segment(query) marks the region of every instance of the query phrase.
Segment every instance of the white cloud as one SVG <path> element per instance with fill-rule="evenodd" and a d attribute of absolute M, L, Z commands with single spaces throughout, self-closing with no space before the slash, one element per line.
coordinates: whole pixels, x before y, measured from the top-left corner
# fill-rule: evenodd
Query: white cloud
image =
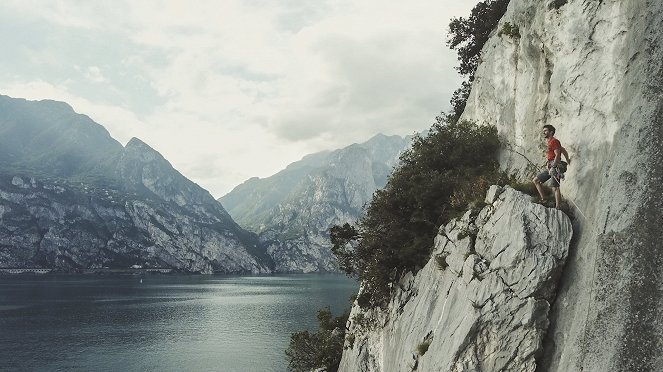
<path fill-rule="evenodd" d="M 91 2 L 64 0 L 38 1 L 40 0 L 3 0 L 2 6 L 6 11 L 18 13 L 22 16 L 27 16 L 31 18 L 35 18 L 60 26 L 68 28 L 87 29 L 95 29 L 103 27 L 99 23 L 95 22 L 99 15 L 108 15 L 112 9 L 110 3 L 96 2 Z"/>
<path fill-rule="evenodd" d="M 163 153 L 177 169 L 218 196 L 250 176 L 268 176 L 308 153 L 363 141 L 378 132 L 406 135 L 429 127 L 438 111 L 446 108 L 451 94 L 461 81 L 453 69 L 456 57 L 443 45 L 449 16 L 467 14 L 472 5 L 454 0 L 423 0 L 412 3 L 373 0 L 300 2 L 268 0 L 184 1 L 115 1 L 111 3 L 58 0 L 45 2 L 3 2 L 0 11 L 20 18 L 38 19 L 53 29 L 55 34 L 25 54 L 36 57 L 20 68 L 0 61 L 0 93 L 33 99 L 48 98 L 63 100 L 108 128 L 112 135 L 123 143 L 135 135 Z M 50 61 L 48 65 L 59 66 L 66 60 L 79 65 L 76 77 L 63 68 L 43 69 L 39 61 Z M 97 41 L 99 50 L 93 53 L 76 43 L 82 32 L 88 49 Z M 29 27 L 28 21 L 18 25 Z"/>
<path fill-rule="evenodd" d="M 94 83 L 102 83 L 107 81 L 107 80 L 103 75 L 101 72 L 100 68 L 96 66 L 91 66 L 86 70 L 85 74 L 85 78 Z"/>

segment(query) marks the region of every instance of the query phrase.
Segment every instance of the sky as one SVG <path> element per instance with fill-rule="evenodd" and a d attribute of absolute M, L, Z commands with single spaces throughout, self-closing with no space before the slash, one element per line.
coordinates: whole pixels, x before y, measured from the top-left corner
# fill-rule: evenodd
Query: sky
<path fill-rule="evenodd" d="M 467 16 L 476 0 L 417 0 L 410 2 L 386 0 L 210 0 L 167 1 L 145 0 L 1 0 L 0 5 L 0 94 L 32 100 L 51 99 L 65 102 L 103 126 L 123 145 L 136 136 L 162 154 L 177 170 L 219 198 L 250 177 L 268 177 L 310 153 L 339 148 L 366 141 L 377 133 L 407 135 L 428 129 L 440 112 L 448 110 L 450 97 L 462 80 L 453 67 L 457 65 L 456 54 L 445 46 L 450 17 Z"/>

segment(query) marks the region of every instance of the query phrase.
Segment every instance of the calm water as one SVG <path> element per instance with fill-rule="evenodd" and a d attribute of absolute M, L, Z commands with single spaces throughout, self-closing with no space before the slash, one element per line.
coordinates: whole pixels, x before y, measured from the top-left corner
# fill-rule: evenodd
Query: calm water
<path fill-rule="evenodd" d="M 254 277 L 198 276 L 155 276 L 139 277 L 120 277 L 82 276 L 0 277 L 0 370 L 27 370 L 46 371 L 69 370 L 102 371 L 286 371 L 284 351 L 289 342 L 290 333 L 304 329 L 317 330 L 316 310 L 329 305 L 335 316 L 348 307 L 349 299 L 357 290 L 356 282 L 340 275 L 293 275 Z"/>

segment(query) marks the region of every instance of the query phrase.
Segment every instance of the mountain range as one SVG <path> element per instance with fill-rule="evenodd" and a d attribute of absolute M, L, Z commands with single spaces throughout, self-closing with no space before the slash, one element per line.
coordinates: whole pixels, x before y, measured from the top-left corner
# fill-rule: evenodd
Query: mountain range
<path fill-rule="evenodd" d="M 225 206 L 232 217 L 243 227 L 257 234 L 260 241 L 274 261 L 276 271 L 291 272 L 337 271 L 337 263 L 330 250 L 329 230 L 333 225 L 354 222 L 361 216 L 364 207 L 377 189 L 384 187 L 393 168 L 397 164 L 399 155 L 409 146 L 412 137 L 388 136 L 379 134 L 364 143 L 351 145 L 338 150 L 315 153 L 307 156 L 274 175 L 263 179 L 253 178 L 246 181 L 218 200 Z"/>
<path fill-rule="evenodd" d="M 273 270 L 273 262 L 255 236 L 239 227 L 211 194 L 179 173 L 159 153 L 137 138 L 132 138 L 125 147 L 112 138 L 107 130 L 84 115 L 77 114 L 65 103 L 46 100 L 37 102 L 0 96 L 0 267 L 45 267 L 63 271 L 94 268 L 124 268 L 135 265 L 147 267 L 166 267 L 188 272 L 214 273 L 267 273 Z"/>
<path fill-rule="evenodd" d="M 364 143 L 351 145 L 342 149 L 311 154 L 266 179 L 251 178 L 217 201 L 210 193 L 181 174 L 160 154 L 138 138 L 133 138 L 124 146 L 114 139 L 105 128 L 88 117 L 77 113 L 66 103 L 48 100 L 30 101 L 0 95 L 0 267 L 43 267 L 66 272 L 84 269 L 117 269 L 139 266 L 147 268 L 170 268 L 184 272 L 215 273 L 257 273 L 338 271 L 336 261 L 330 251 L 328 231 L 332 225 L 356 221 L 375 190 L 383 186 L 399 155 L 409 144 L 411 138 L 377 135 Z"/>

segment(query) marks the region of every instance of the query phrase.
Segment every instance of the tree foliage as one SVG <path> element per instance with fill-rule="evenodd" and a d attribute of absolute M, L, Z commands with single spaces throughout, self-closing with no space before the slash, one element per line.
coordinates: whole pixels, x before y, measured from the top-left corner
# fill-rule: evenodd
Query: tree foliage
<path fill-rule="evenodd" d="M 466 105 L 471 89 L 471 83 L 467 81 L 463 81 L 461 87 L 454 91 L 450 102 L 451 104 L 451 112 L 447 115 L 446 119 L 451 122 L 457 122 L 460 118 L 465 109 Z"/>
<path fill-rule="evenodd" d="M 319 330 L 315 333 L 307 331 L 296 332 L 292 334 L 289 346 L 285 353 L 287 357 L 289 369 L 298 372 L 310 371 L 321 368 L 325 368 L 325 370 L 330 372 L 337 371 L 339 366 L 342 354 L 345 334 L 345 326 L 349 316 L 349 310 L 337 317 L 333 317 L 330 308 L 328 307 L 318 311 L 317 317 L 319 325 Z"/>
<path fill-rule="evenodd" d="M 415 138 L 412 147 L 400 157 L 401 162 L 391 175 L 385 188 L 375 192 L 364 216 L 355 227 L 350 225 L 337 226 L 330 231 L 333 244 L 332 252 L 338 257 L 341 268 L 347 273 L 361 279 L 363 288 L 358 298 L 359 306 L 382 306 L 389 297 L 389 287 L 403 272 L 420 269 L 429 258 L 438 227 L 463 212 L 472 201 L 481 200 L 490 184 L 496 182 L 500 176 L 496 156 L 500 145 L 495 127 L 479 126 L 467 121 L 447 123 L 440 117 L 427 136 Z"/>
<path fill-rule="evenodd" d="M 449 30 L 450 36 L 446 44 L 453 50 L 457 51 L 460 64 L 456 69 L 463 75 L 468 75 L 471 82 L 478 66 L 482 48 L 506 11 L 510 0 L 486 0 L 478 3 L 472 10 L 468 18 L 461 17 L 457 18 L 453 18 L 449 25 Z"/>

